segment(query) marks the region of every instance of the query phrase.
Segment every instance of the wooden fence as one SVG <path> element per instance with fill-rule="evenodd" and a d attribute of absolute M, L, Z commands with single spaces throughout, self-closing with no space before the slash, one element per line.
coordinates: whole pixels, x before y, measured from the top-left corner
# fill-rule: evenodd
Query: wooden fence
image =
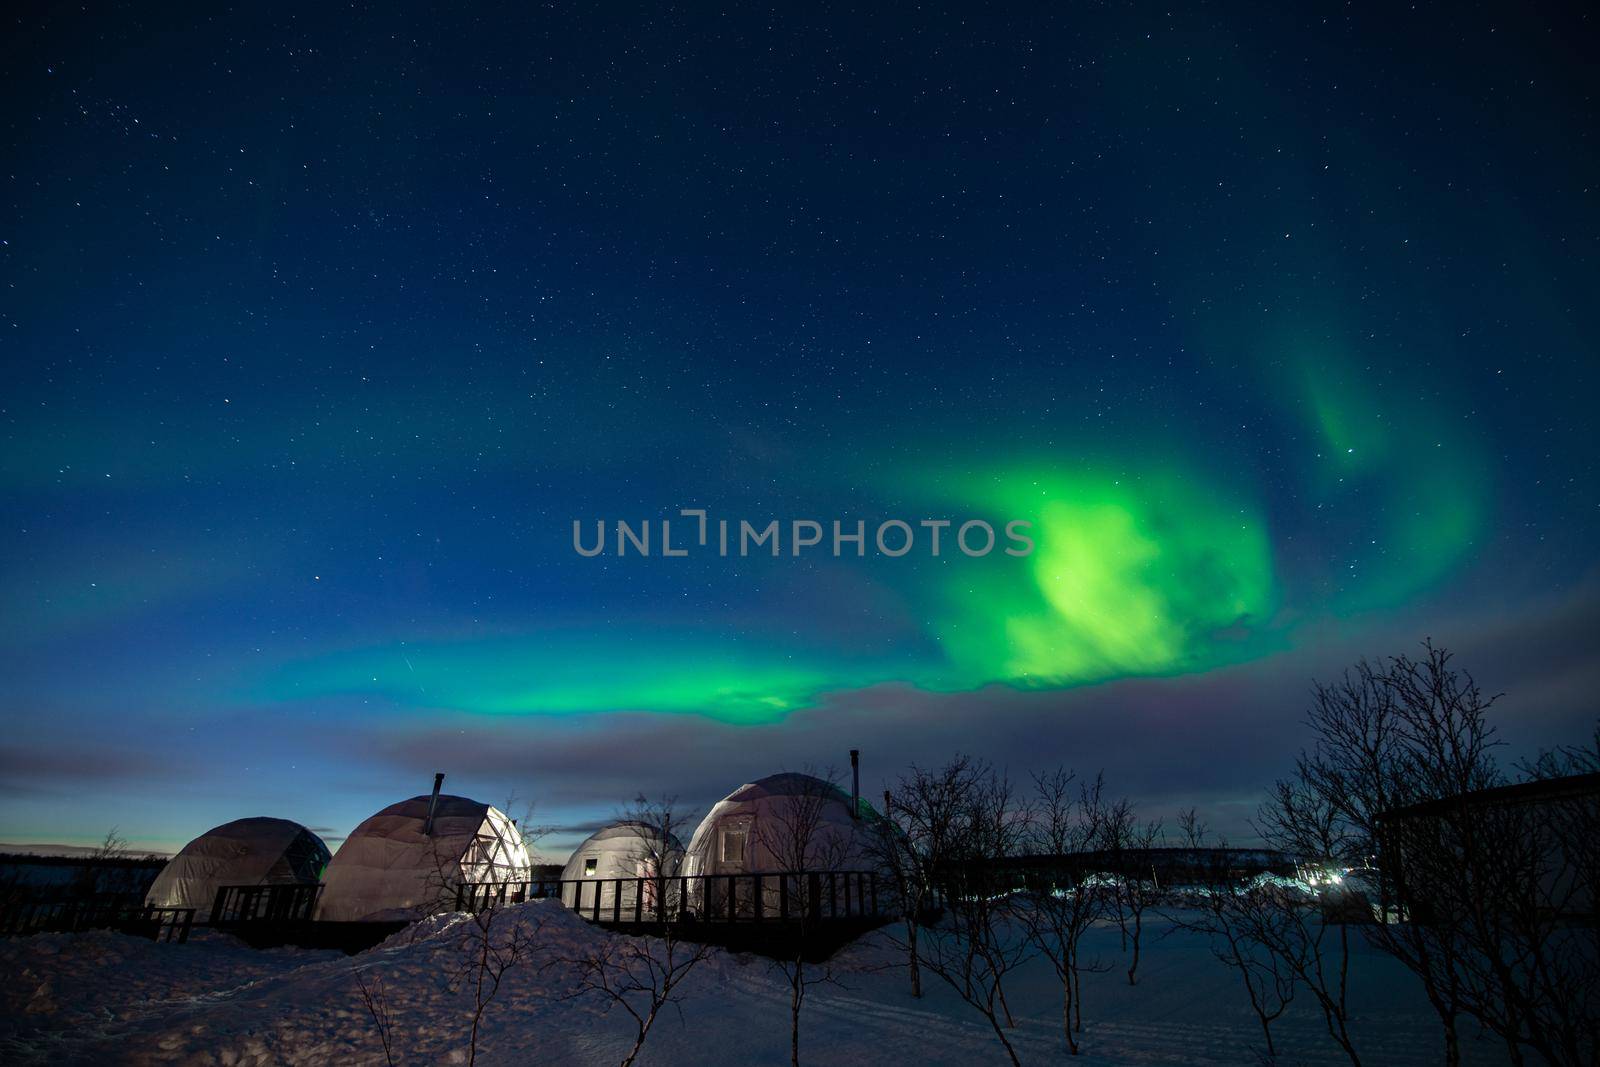
<path fill-rule="evenodd" d="M 210 915 L 210 924 L 218 926 L 244 923 L 306 921 L 311 920 L 321 884 L 279 884 L 275 885 L 234 885 L 218 887 Z"/>
<path fill-rule="evenodd" d="M 539 899 L 557 899 L 589 921 L 619 925 L 630 923 L 788 923 L 887 918 L 877 875 L 872 871 L 840 870 L 748 873 L 661 877 L 555 879 L 488 883 L 464 883 L 457 887 L 456 909 L 470 911 Z"/>
<path fill-rule="evenodd" d="M 36 933 L 81 931 L 95 929 L 111 929 L 160 941 L 186 943 L 193 924 L 196 909 L 146 906 L 139 899 L 87 897 L 48 901 L 18 901 L 0 911 L 0 936 L 22 936 Z"/>

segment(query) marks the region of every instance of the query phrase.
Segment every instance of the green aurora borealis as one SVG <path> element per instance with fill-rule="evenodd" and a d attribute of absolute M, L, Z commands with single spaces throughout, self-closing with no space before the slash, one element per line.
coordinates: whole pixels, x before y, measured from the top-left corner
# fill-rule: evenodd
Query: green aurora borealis
<path fill-rule="evenodd" d="M 1026 13 L 859 10 L 841 34 L 838 12 L 709 9 L 650 15 L 538 6 L 484 16 L 401 4 L 352 16 L 60 7 L 18 17 L 9 80 L 8 224 L 0 230 L 6 385 L 0 392 L 0 710 L 1 840 L 99 841 L 114 813 L 132 839 L 170 845 L 235 816 L 273 813 L 340 832 L 446 770 L 461 792 L 494 801 L 514 788 L 575 829 L 644 790 L 703 804 L 758 776 L 863 750 L 874 775 L 965 750 L 1025 772 L 1058 762 L 1120 771 L 1117 787 L 1244 805 L 1293 758 L 1308 684 L 1429 637 L 1463 652 L 1516 724 L 1555 724 L 1537 739 L 1570 742 L 1599 685 L 1591 624 L 1600 608 L 1597 395 L 1600 257 L 1592 12 L 1045 7 Z M 573 521 L 678 522 L 681 508 L 749 522 L 1032 521 L 1033 555 L 848 556 L 581 558 L 570 545 Z"/>
<path fill-rule="evenodd" d="M 947 544 L 942 560 L 874 559 L 868 563 L 884 581 L 904 585 L 926 626 L 915 656 L 845 657 L 811 647 L 733 640 L 715 632 L 665 632 L 609 626 L 463 642 L 417 643 L 354 650 L 295 664 L 265 681 L 258 695 L 274 701 L 358 695 L 488 715 L 568 715 L 613 711 L 695 714 L 730 723 L 772 722 L 809 705 L 825 691 L 898 681 L 935 691 L 975 690 L 994 683 L 1033 689 L 1064 688 L 1128 677 L 1203 671 L 1284 647 L 1291 635 L 1276 614 L 1286 592 L 1275 560 L 1270 518 L 1234 476 L 1208 470 L 1197 458 L 1148 472 L 1133 464 L 1106 471 L 1075 471 L 1064 461 L 944 479 L 917 472 L 906 479 L 931 487 L 927 512 L 1030 520 L 1036 548 L 1030 557 L 963 557 Z M 1387 426 L 1369 399 L 1311 392 L 1318 451 L 1307 458 L 1322 507 L 1383 505 L 1385 550 L 1370 580 L 1344 581 L 1337 599 L 1352 610 L 1397 601 L 1441 578 L 1470 548 L 1485 502 L 1464 472 L 1442 485 L 1412 449 L 1420 447 L 1417 424 Z M 795 566 L 786 549 L 766 567 Z M 727 566 L 761 566 L 763 561 L 724 561 Z"/>

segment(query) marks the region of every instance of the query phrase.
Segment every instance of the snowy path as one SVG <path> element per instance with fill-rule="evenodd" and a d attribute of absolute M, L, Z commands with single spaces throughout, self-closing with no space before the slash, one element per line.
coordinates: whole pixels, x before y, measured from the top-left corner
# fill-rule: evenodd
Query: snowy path
<path fill-rule="evenodd" d="M 398 1063 L 464 1063 L 470 999 L 448 993 L 442 971 L 457 950 L 446 919 L 413 937 L 405 934 L 357 958 L 290 950 L 256 953 L 227 938 L 207 935 L 186 946 L 160 945 L 108 933 L 53 935 L 0 943 L 0 967 L 12 979 L 0 993 L 0 1060 L 8 1063 L 251 1064 L 384 1063 L 377 1035 L 355 988 L 354 967 L 381 981 L 390 1003 Z M 1086 975 L 1082 1065 L 1256 1063 L 1260 1033 L 1233 976 L 1212 959 L 1202 940 L 1152 923 L 1138 987 L 1126 985 L 1115 928 L 1092 931 L 1085 952 L 1113 964 L 1110 971 Z M 802 1061 L 820 1064 L 891 1063 L 951 1064 L 1004 1063 L 1004 1054 L 986 1021 L 930 975 L 924 999 L 910 997 L 899 954 L 877 933 L 846 950 L 834 961 L 840 984 L 811 988 L 802 1019 Z M 788 988 L 765 960 L 717 951 L 693 979 L 681 1019 L 670 1012 L 659 1021 L 640 1062 L 647 1064 L 760 1064 L 788 1062 Z M 509 982 L 488 1014 L 478 1062 L 490 1064 L 615 1064 L 631 1044 L 631 1029 L 621 1012 L 603 1017 L 594 1003 L 561 1001 L 556 978 L 529 970 Z M 1440 1049 L 1435 1027 L 1413 979 L 1391 961 L 1363 952 L 1355 966 L 1356 1039 L 1370 1063 L 1403 1067 L 1437 1063 Z M 1058 988 L 1048 966 L 1035 961 L 1007 987 L 1018 1025 L 1008 1033 L 1024 1064 L 1064 1060 Z M 1302 996 L 1273 1028 L 1283 1064 L 1342 1064 L 1310 997 Z M 543 937 L 570 948 L 606 936 L 556 907 L 535 903 L 523 914 L 547 917 Z M 1496 1046 L 1469 1041 L 1469 1063 L 1502 1063 Z"/>

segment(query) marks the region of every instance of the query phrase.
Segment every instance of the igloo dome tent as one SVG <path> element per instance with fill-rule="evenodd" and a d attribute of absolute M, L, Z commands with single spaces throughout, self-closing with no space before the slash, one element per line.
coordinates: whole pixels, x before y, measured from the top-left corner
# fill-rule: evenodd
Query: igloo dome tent
<path fill-rule="evenodd" d="M 195 907 L 197 920 L 207 921 L 218 887 L 232 885 L 316 884 L 329 859 L 329 850 L 316 834 L 294 821 L 267 817 L 255 817 L 236 820 L 217 826 L 189 842 L 162 870 L 146 895 L 146 904 L 156 907 Z"/>
<path fill-rule="evenodd" d="M 647 909 L 653 906 L 655 886 L 645 882 L 642 901 L 638 893 L 639 879 L 676 876 L 685 849 L 675 835 L 667 833 L 664 841 L 660 827 L 634 820 L 622 820 L 598 830 L 576 848 L 562 871 L 562 900 L 566 905 L 583 910 L 599 906 L 603 913 L 617 907 L 617 880 L 629 880 L 622 883 L 621 909 L 631 913 L 637 902 Z"/>
<path fill-rule="evenodd" d="M 720 882 L 702 880 L 698 876 L 830 869 L 839 870 L 864 869 L 872 867 L 870 834 L 878 813 L 833 784 L 810 775 L 785 771 L 744 785 L 713 806 L 697 828 L 686 851 L 681 873 L 690 877 L 690 904 L 714 910 L 726 906 L 725 899 L 709 899 L 725 890 Z M 791 831 L 797 813 L 805 808 L 815 812 L 802 855 Z M 766 914 L 778 914 L 776 880 L 764 890 Z M 736 892 L 753 892 L 753 883 L 736 883 Z M 748 910 L 750 903 L 741 901 L 739 910 Z"/>
<path fill-rule="evenodd" d="M 519 830 L 503 812 L 490 805 L 460 796 L 437 794 L 418 796 L 387 807 L 362 822 L 343 843 L 327 867 L 316 916 L 319 921 L 355 921 L 412 917 L 453 907 L 455 887 L 462 883 L 520 881 L 530 878 L 531 861 Z"/>

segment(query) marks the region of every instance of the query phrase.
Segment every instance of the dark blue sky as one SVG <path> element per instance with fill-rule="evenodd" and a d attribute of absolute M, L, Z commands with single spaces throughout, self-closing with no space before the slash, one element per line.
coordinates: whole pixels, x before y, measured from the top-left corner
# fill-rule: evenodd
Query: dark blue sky
<path fill-rule="evenodd" d="M 643 788 L 703 804 L 764 772 L 866 752 L 869 779 L 964 748 L 1022 770 L 1056 760 L 1096 768 L 1157 811 L 1193 800 L 1236 822 L 1294 751 L 1308 681 L 1432 635 L 1504 698 L 1501 728 L 1521 748 L 1581 737 L 1595 717 L 1597 156 L 1593 13 L 1513 5 L 1457 6 L 979 11 L 631 12 L 545 5 L 466 15 L 406 5 L 370 11 L 22 7 L 4 38 L 5 179 L 0 574 L 2 840 L 82 841 L 117 823 L 135 841 L 171 845 L 242 814 L 290 816 L 336 835 L 445 770 L 457 790 L 496 802 L 513 788 L 573 833 Z M 571 549 L 572 520 L 674 518 L 684 506 L 735 519 L 1029 518 L 1039 537 L 1033 559 L 580 559 Z"/>

